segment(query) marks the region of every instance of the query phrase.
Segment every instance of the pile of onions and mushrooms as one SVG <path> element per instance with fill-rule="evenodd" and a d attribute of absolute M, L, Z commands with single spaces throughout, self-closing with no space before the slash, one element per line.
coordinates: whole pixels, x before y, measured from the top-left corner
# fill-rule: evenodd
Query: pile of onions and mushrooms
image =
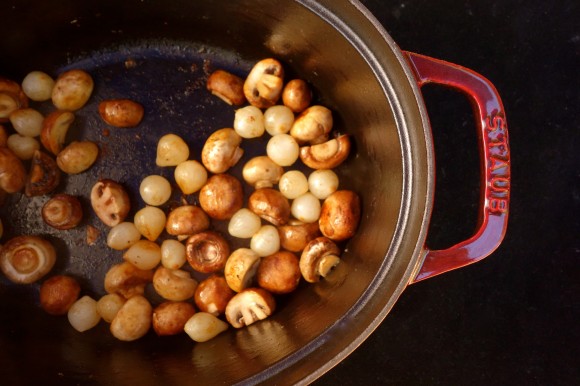
<path fill-rule="evenodd" d="M 355 234 L 360 217 L 360 199 L 354 191 L 339 189 L 339 178 L 333 170 L 348 158 L 352 139 L 333 130 L 333 115 L 330 109 L 313 103 L 313 92 L 308 83 L 300 79 L 284 80 L 284 68 L 278 60 L 269 58 L 257 62 L 245 79 L 223 70 L 213 71 L 207 78 L 206 89 L 236 110 L 232 128 L 221 128 L 209 135 L 200 154 L 191 154 L 186 138 L 170 133 L 161 136 L 151 154 L 158 168 L 173 168 L 174 182 L 157 173 L 142 177 L 138 192 L 144 205 L 133 209 L 126 189 L 120 182 L 105 178 L 95 181 L 84 193 L 99 220 L 108 227 L 106 245 L 119 255 L 119 261 L 110 267 L 104 278 L 105 295 L 97 299 L 83 293 L 79 279 L 65 273 L 50 276 L 58 256 L 55 246 L 41 235 L 19 235 L 5 241 L 0 251 L 0 269 L 11 282 L 22 284 L 39 283 L 40 306 L 50 315 L 67 315 L 72 327 L 81 332 L 94 328 L 102 319 L 110 325 L 110 331 L 118 340 L 131 341 L 144 336 L 152 328 L 159 336 L 185 333 L 198 342 L 207 341 L 232 326 L 240 328 L 266 318 L 275 311 L 277 299 L 294 291 L 302 281 L 313 283 L 325 278 L 341 260 L 341 245 Z M 55 79 L 41 71 L 30 72 L 20 84 L 0 77 L 0 191 L 2 195 L 21 194 L 25 197 L 50 196 L 38 214 L 49 227 L 64 231 L 80 226 L 87 226 L 87 242 L 96 242 L 91 225 L 79 225 L 85 215 L 78 196 L 56 192 L 63 174 L 80 174 L 91 168 L 101 154 L 98 144 L 90 141 L 66 142 L 67 132 L 78 110 L 84 107 L 91 96 L 94 86 L 91 74 L 76 69 L 63 72 Z M 138 127 L 145 111 L 139 103 L 128 99 L 102 100 L 97 111 L 106 124 L 131 130 Z M 268 138 L 264 154 L 248 159 L 244 155 L 244 143 L 261 137 Z M 195 197 L 169 209 L 164 206 L 177 188 L 184 197 Z M 45 115 L 28 105 L 30 101 L 53 104 L 55 110 Z M 241 179 L 227 172 L 240 161 L 243 165 Z M 152 301 L 146 297 L 146 288 L 152 288 L 164 301 Z M 215 222 L 227 222 L 227 232 L 216 231 Z M 232 239 L 242 240 L 244 247 L 232 250 Z M 134 218 L 127 218 L 132 208 L 135 212 Z"/>

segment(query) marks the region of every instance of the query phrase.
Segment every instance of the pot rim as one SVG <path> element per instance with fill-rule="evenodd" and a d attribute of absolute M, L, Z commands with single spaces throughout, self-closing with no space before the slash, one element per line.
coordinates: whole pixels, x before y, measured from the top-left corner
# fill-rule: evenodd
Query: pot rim
<path fill-rule="evenodd" d="M 256 384 L 266 381 L 285 384 L 290 382 L 302 385 L 310 384 L 339 363 L 361 345 L 386 317 L 403 291 L 415 276 L 423 261 L 429 220 L 432 212 L 434 192 L 434 152 L 428 115 L 417 81 L 402 51 L 380 23 L 364 5 L 357 0 L 350 0 L 339 4 L 328 0 L 295 0 L 300 4 L 337 29 L 369 65 L 389 102 L 393 111 L 398 133 L 403 161 L 402 199 L 396 229 L 381 267 L 363 294 L 342 318 L 338 320 L 323 333 L 296 352 L 274 364 L 265 371 L 245 380 L 244 384 Z M 357 329 L 339 342 L 328 338 L 328 332 L 345 326 Z"/>

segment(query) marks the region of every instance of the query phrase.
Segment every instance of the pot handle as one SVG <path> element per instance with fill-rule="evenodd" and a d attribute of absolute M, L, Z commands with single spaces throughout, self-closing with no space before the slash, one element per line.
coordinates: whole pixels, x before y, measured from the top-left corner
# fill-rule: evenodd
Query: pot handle
<path fill-rule="evenodd" d="M 428 83 L 433 83 L 453 88 L 465 94 L 471 102 L 476 120 L 482 159 L 482 196 L 480 208 L 480 218 L 478 228 L 472 237 L 445 250 L 430 250 L 425 246 L 423 263 L 410 283 L 417 282 L 451 270 L 459 268 L 483 259 L 498 248 L 505 235 L 508 219 L 511 181 L 510 166 L 510 155 L 506 117 L 502 102 L 495 87 L 484 77 L 470 70 L 454 64 L 409 52 L 404 53 L 414 72 L 417 82 L 420 87 Z"/>

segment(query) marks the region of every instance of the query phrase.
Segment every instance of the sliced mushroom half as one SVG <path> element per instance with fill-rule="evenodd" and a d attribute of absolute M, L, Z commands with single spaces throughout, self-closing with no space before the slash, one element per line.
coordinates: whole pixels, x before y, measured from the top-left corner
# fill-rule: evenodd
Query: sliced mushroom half
<path fill-rule="evenodd" d="M 250 325 L 260 320 L 265 319 L 275 311 L 276 304 L 273 296 L 265 290 L 260 288 L 248 288 L 234 296 L 229 302 L 226 308 L 225 314 L 228 321 L 233 327 L 238 328 Z"/>
<path fill-rule="evenodd" d="M 340 250 L 336 244 L 331 240 L 325 237 L 318 237 L 310 242 L 306 247 L 302 253 L 299 264 L 302 275 L 307 282 L 314 283 L 319 281 L 321 277 L 326 277 L 333 268 L 340 263 Z"/>

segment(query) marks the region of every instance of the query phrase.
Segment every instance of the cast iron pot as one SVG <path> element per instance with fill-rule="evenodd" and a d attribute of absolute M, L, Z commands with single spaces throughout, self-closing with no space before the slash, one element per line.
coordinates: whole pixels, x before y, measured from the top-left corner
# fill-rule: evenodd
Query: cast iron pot
<path fill-rule="evenodd" d="M 160 339 L 151 333 L 137 342 L 125 343 L 114 340 L 104 322 L 84 334 L 74 331 L 64 317 L 47 316 L 38 306 L 38 285 L 15 285 L 2 278 L 0 290 L 0 382 L 4 384 L 159 384 L 308 383 L 322 375 L 356 348 L 387 315 L 406 285 L 479 260 L 493 251 L 502 240 L 507 224 L 510 180 L 510 164 L 506 122 L 502 104 L 493 86 L 481 76 L 458 66 L 400 50 L 375 19 L 356 1 L 305 0 L 289 1 L 145 1 L 13 1 L 3 5 L 0 50 L 0 75 L 20 80 L 29 71 L 39 69 L 55 75 L 69 68 L 84 68 L 94 76 L 96 87 L 91 102 L 79 112 L 67 141 L 83 137 L 99 142 L 103 156 L 88 172 L 67 179 L 58 190 L 83 196 L 98 178 L 111 178 L 123 182 L 137 203 L 139 179 L 153 172 L 170 176 L 170 172 L 154 166 L 155 143 L 162 134 L 173 131 L 187 139 L 193 154 L 198 154 L 207 135 L 218 128 L 231 126 L 234 110 L 203 89 L 208 72 L 222 67 L 243 77 L 257 60 L 274 56 L 284 62 L 289 76 L 304 78 L 312 85 L 318 102 L 333 109 L 336 130 L 353 135 L 354 153 L 338 170 L 342 188 L 355 190 L 361 197 L 363 215 L 356 235 L 345 246 L 342 262 L 328 279 L 314 285 L 302 284 L 296 293 L 281 299 L 275 315 L 246 329 L 231 330 L 206 343 L 193 344 L 185 335 Z M 431 131 L 420 89 L 428 81 L 449 86 L 465 93 L 473 105 L 480 139 L 482 174 L 481 222 L 473 237 L 444 251 L 431 251 L 424 245 L 433 201 L 434 161 Z M 98 297 L 104 293 L 102 280 L 110 265 L 121 260 L 103 245 L 107 229 L 89 214 L 79 229 L 64 232 L 51 229 L 39 220 L 38 209 L 48 197 L 28 199 L 18 194 L 8 197 L 1 214 L 6 229 L 3 241 L 16 234 L 39 234 L 50 239 L 59 248 L 59 260 L 50 275 L 64 272 L 81 279 L 83 293 Z M 143 104 L 147 113 L 140 129 L 120 130 L 106 127 L 96 113 L 99 100 L 116 97 L 132 98 Z M 85 242 L 86 225 L 91 224 L 101 230 L 101 237 L 93 247 Z M 260 152 L 248 145 L 248 156 Z"/>

